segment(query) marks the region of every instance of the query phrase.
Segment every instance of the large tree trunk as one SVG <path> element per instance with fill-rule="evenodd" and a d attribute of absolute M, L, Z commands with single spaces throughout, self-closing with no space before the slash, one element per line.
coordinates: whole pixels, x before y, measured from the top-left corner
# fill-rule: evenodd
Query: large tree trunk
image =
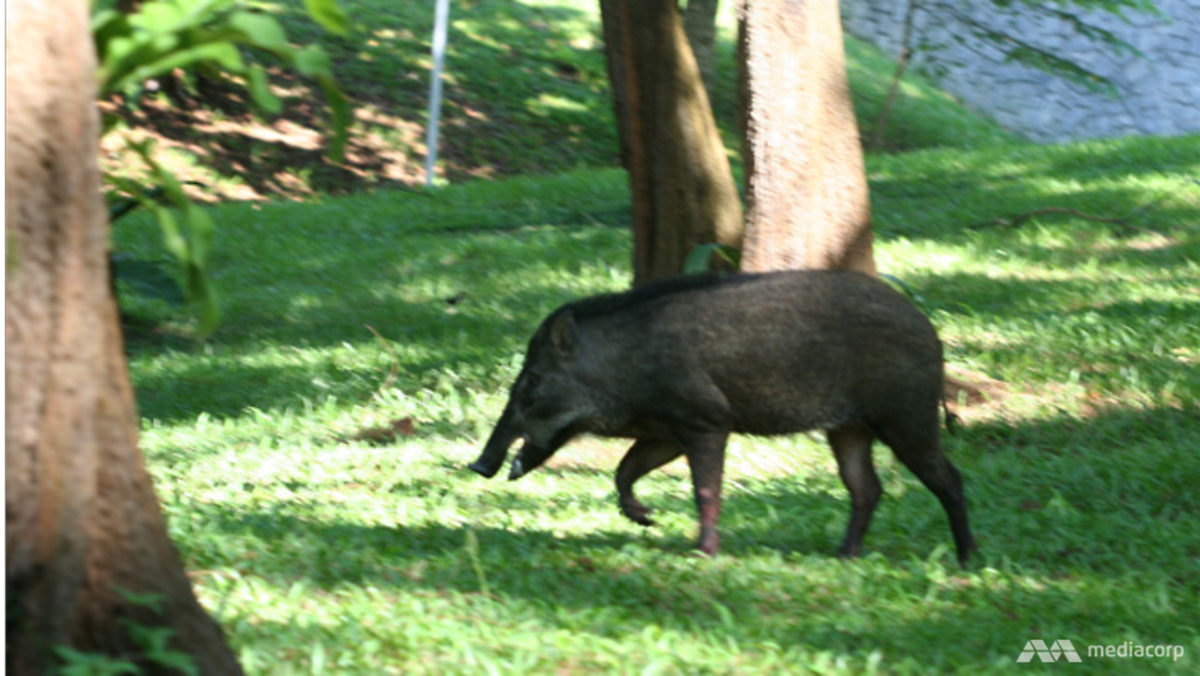
<path fill-rule="evenodd" d="M 168 673 L 167 668 L 141 660 L 124 618 L 148 627 L 166 626 L 174 631 L 171 646 L 194 657 L 201 674 L 242 673 L 219 629 L 198 604 L 172 544 L 136 443 L 137 423 L 114 303 L 109 292 L 106 261 L 107 225 L 99 191 L 97 112 L 94 104 L 96 66 L 88 24 L 87 4 L 81 0 L 15 0 L 7 7 L 7 62 L 6 273 L 6 518 L 7 666 L 10 674 L 52 673 L 55 646 L 119 656 L 139 662 L 146 673 Z M 161 596 L 161 612 L 128 601 L 117 590 Z"/>
<path fill-rule="evenodd" d="M 746 165 L 747 221 L 741 267 L 751 271 L 798 268 L 854 269 L 874 274 L 868 193 L 862 151 L 847 80 L 838 0 L 739 0 L 739 57 L 744 111 L 744 153 Z"/>
<path fill-rule="evenodd" d="M 629 172 L 633 203 L 634 285 L 681 273 L 688 252 L 699 243 L 717 243 L 740 247 L 742 230 L 742 207 L 703 84 L 682 26 L 676 0 L 600 0 L 605 40 L 624 167 Z"/>
<path fill-rule="evenodd" d="M 708 94 L 711 100 L 713 82 L 715 74 L 715 55 L 716 17 L 720 0 L 688 0 L 684 15 L 684 28 Z"/>

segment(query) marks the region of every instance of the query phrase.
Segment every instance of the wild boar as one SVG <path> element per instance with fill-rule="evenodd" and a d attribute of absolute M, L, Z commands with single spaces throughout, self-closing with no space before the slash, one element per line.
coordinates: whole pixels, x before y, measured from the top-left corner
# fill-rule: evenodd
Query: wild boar
<path fill-rule="evenodd" d="M 626 292 L 591 297 L 564 305 L 548 316 L 531 339 L 522 368 L 501 417 L 480 456 L 469 468 L 486 477 L 495 476 L 516 439 L 524 440 L 508 477 L 514 480 L 537 468 L 572 438 L 585 433 L 636 440 L 617 467 L 616 482 L 621 512 L 638 524 L 651 525 L 650 510 L 634 497 L 633 484 L 644 475 L 683 454 L 690 467 L 700 524 L 699 550 L 711 555 L 719 550 L 718 524 L 726 444 L 729 434 L 777 435 L 824 429 L 853 505 L 840 555 L 857 556 L 882 489 L 870 456 L 873 441 L 879 439 L 935 494 L 948 516 L 960 563 L 965 563 L 974 547 L 960 474 L 941 449 L 939 415 L 943 400 L 943 350 L 933 325 L 909 300 L 878 280 L 859 273 L 830 271 L 792 271 L 761 274 L 704 275 L 664 280 Z"/>

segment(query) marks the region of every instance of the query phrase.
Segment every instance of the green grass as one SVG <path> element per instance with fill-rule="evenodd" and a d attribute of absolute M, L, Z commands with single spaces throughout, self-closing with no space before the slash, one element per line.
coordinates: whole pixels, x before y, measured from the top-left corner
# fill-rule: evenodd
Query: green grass
<path fill-rule="evenodd" d="M 620 171 L 600 170 L 457 186 L 426 194 L 387 192 L 301 204 L 231 205 L 213 210 L 221 231 L 215 269 L 227 320 L 211 341 L 198 347 L 175 335 L 183 322 L 165 308 L 131 300 L 133 313 L 169 329 L 130 335 L 131 367 L 143 419 L 143 444 L 176 540 L 204 602 L 219 618 L 250 673 L 1020 673 L 1066 668 L 1015 663 L 1027 639 L 1069 639 L 1076 645 L 1183 644 L 1183 660 L 1092 658 L 1070 668 L 1093 673 L 1194 673 L 1200 620 L 1200 407 L 1200 187 L 1200 137 L 1092 142 L 1067 146 L 989 145 L 868 158 L 881 267 L 913 288 L 946 339 L 950 361 L 1005 381 L 1011 393 L 1002 405 L 971 414 L 946 446 L 966 478 L 981 551 L 967 571 L 954 565 L 948 529 L 934 499 L 880 447 L 877 456 L 887 490 L 860 561 L 834 558 L 849 504 L 825 446 L 808 438 L 733 440 L 727 476 L 723 555 L 710 561 L 689 553 L 696 527 L 686 467 L 677 462 L 638 485 L 661 524 L 646 531 L 617 512 L 611 476 L 622 446 L 589 438 L 565 448 L 550 466 L 517 482 L 485 481 L 467 471 L 502 406 L 529 334 L 543 315 L 568 298 L 628 286 L 628 194 Z M 1014 228 L 968 225 L 1053 204 L 1128 220 L 1120 225 L 1050 214 Z M 133 219 L 119 234 L 121 248 L 150 257 L 155 247 L 154 225 Z M 352 440 L 360 431 L 411 418 L 414 432 L 382 445 Z"/>
<path fill-rule="evenodd" d="M 885 145 L 902 153 L 868 156 L 879 267 L 903 280 L 938 325 L 951 363 L 1004 381 L 1009 394 L 1001 403 L 968 410 L 958 433 L 944 437 L 948 452 L 963 472 L 981 551 L 966 571 L 955 565 L 949 531 L 937 502 L 880 446 L 875 453 L 886 492 L 859 561 L 834 558 L 850 509 L 830 453 L 815 437 L 732 440 L 726 477 L 722 556 L 710 561 L 690 553 L 696 529 L 687 467 L 678 461 L 638 483 L 660 524 L 645 530 L 619 516 L 611 480 L 623 444 L 588 438 L 569 445 L 547 466 L 517 482 L 485 481 L 467 470 L 498 416 L 532 330 L 546 313 L 568 299 L 629 286 L 629 198 L 625 175 L 613 168 L 615 141 L 603 86 L 593 2 L 478 2 L 456 3 L 450 122 L 459 121 L 461 167 L 536 175 L 422 191 L 381 191 L 295 203 L 227 204 L 211 211 L 219 230 L 212 268 L 226 319 L 211 341 L 192 344 L 187 319 L 169 307 L 126 295 L 130 365 L 143 422 L 141 441 L 174 537 L 204 604 L 219 620 L 250 674 L 701 673 L 1195 673 L 1200 666 L 1200 190 L 1200 137 L 1110 140 L 1060 146 L 1021 144 L 918 81 L 907 84 Z M 362 3 L 351 14 L 377 45 L 323 38 L 339 62 L 361 68 L 343 81 L 390 83 L 359 98 L 419 113 L 431 3 Z M 850 74 L 865 135 L 886 92 L 892 66 L 878 54 L 850 40 Z M 142 259 L 162 256 L 156 225 L 138 214 L 122 220 L 114 236 L 119 250 Z M 1028 639 L 1071 640 L 1085 661 L 1071 666 L 1015 663 Z M 1087 645 L 1184 645 L 1184 658 L 1088 658 Z M 732 73 L 719 74 L 714 100 L 734 160 Z M 1119 223 L 1048 213 L 1011 228 L 1001 221 L 1044 207 L 1064 207 Z M 545 78 L 562 61 L 579 72 L 551 88 Z M 368 441 L 379 428 L 400 430 L 393 440 Z M 719 49 L 732 50 L 727 13 Z"/>

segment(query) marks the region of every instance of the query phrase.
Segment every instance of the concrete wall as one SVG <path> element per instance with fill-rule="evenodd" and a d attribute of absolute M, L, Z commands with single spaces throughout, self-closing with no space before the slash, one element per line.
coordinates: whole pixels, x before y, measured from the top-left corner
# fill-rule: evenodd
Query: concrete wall
<path fill-rule="evenodd" d="M 1064 23 L 1020 13 L 1000 13 L 984 0 L 950 0 L 963 14 L 989 26 L 996 26 L 1052 53 L 1071 60 L 1114 81 L 1122 97 L 1115 99 L 1022 65 L 1004 62 L 1000 50 L 972 39 L 967 47 L 954 43 L 950 30 L 964 36 L 967 28 L 953 20 L 934 21 L 927 11 L 917 12 L 914 33 L 923 39 L 948 46 L 934 58 L 951 66 L 938 84 L 974 109 L 997 121 L 1003 126 L 1036 141 L 1049 142 L 1130 135 L 1176 135 L 1200 132 L 1200 0 L 1154 0 L 1163 17 L 1130 13 L 1128 22 L 1100 12 L 1087 15 L 1089 22 L 1108 29 L 1141 51 L 1144 56 L 1114 54 L 1111 50 L 1075 35 Z M 899 53 L 906 4 L 904 0 L 840 0 L 845 30 L 895 56 Z M 929 58 L 918 54 L 911 65 L 918 69 Z"/>

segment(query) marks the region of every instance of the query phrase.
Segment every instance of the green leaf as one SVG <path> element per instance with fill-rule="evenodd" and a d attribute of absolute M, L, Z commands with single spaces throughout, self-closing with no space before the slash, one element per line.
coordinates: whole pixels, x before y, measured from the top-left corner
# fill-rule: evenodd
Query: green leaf
<path fill-rule="evenodd" d="M 256 64 L 251 66 L 247 72 L 248 84 L 251 95 L 256 105 L 272 114 L 279 114 L 282 109 L 282 102 L 269 90 L 269 82 L 265 70 L 260 66 Z"/>
<path fill-rule="evenodd" d="M 189 200 L 183 208 L 188 228 L 192 251 L 192 257 L 201 268 L 206 268 L 208 258 L 211 252 L 213 236 L 215 228 L 206 211 Z"/>
<path fill-rule="evenodd" d="M 305 5 L 310 16 L 328 31 L 338 35 L 345 35 L 348 31 L 348 20 L 346 15 L 335 0 L 305 0 Z"/>
<path fill-rule="evenodd" d="M 308 47 L 295 53 L 294 60 L 297 71 L 306 76 L 317 78 L 324 75 L 332 76 L 332 66 L 330 58 L 324 51 L 317 47 Z"/>
<path fill-rule="evenodd" d="M 164 245 L 179 264 L 186 297 L 192 312 L 199 319 L 198 338 L 206 338 L 219 325 L 220 313 L 217 297 L 206 270 L 207 260 L 211 251 L 214 227 L 209 215 L 189 199 L 172 173 L 164 169 L 153 160 L 150 142 L 130 142 L 130 146 L 149 165 L 167 200 L 183 213 L 182 227 L 168 208 L 147 198 L 144 205 L 153 211 L 159 223 Z"/>
<path fill-rule="evenodd" d="M 129 15 L 129 23 L 135 28 L 154 34 L 166 34 L 175 33 L 193 23 L 180 7 L 168 2 L 156 1 L 150 1 L 143 4 L 138 12 Z"/>
<path fill-rule="evenodd" d="M 123 217 L 142 205 L 141 201 L 136 198 L 128 198 L 117 196 L 109 199 L 108 208 L 109 222 L 112 223 Z"/>
<path fill-rule="evenodd" d="M 91 10 L 93 15 L 115 10 L 118 10 L 118 0 L 92 0 L 91 5 Z"/>
<path fill-rule="evenodd" d="M 138 259 L 131 259 L 118 255 L 111 258 L 114 277 L 120 282 L 127 285 L 132 292 L 144 297 L 163 301 L 175 307 L 182 307 L 186 301 L 185 295 L 176 279 L 167 273 L 158 262 Z"/>
<path fill-rule="evenodd" d="M 185 290 L 194 314 L 198 317 L 200 323 L 198 331 L 200 339 L 208 337 L 219 325 L 220 313 L 218 300 L 206 269 L 207 261 L 215 228 L 207 212 L 194 204 L 189 202 L 184 211 L 191 244 L 190 256 L 185 264 L 187 273 Z"/>
<path fill-rule="evenodd" d="M 237 12 L 229 17 L 228 22 L 230 27 L 244 34 L 247 43 L 253 46 L 273 51 L 290 48 L 287 39 L 286 33 L 278 21 L 267 15 L 244 12 Z"/>
<path fill-rule="evenodd" d="M 881 273 L 879 276 L 884 282 L 907 297 L 911 301 L 924 313 L 928 315 L 925 305 L 925 299 L 914 291 L 909 285 L 899 278 L 891 274 Z"/>
<path fill-rule="evenodd" d="M 198 676 L 198 668 L 195 663 L 195 658 L 190 654 L 170 648 L 169 641 L 175 633 L 173 629 L 166 627 L 152 627 L 128 620 L 121 620 L 122 624 L 128 629 L 131 637 L 138 646 L 146 660 L 155 664 L 184 672 L 190 676 Z"/>
<path fill-rule="evenodd" d="M 182 234 L 174 216 L 169 209 L 158 205 L 152 207 L 162 232 L 164 246 L 172 256 L 181 261 L 189 260 L 187 243 Z"/>
<path fill-rule="evenodd" d="M 93 34 L 104 30 L 122 19 L 124 15 L 114 9 L 105 9 L 92 14 L 91 21 L 90 27 Z"/>
<path fill-rule="evenodd" d="M 333 138 L 330 147 L 330 157 L 336 161 L 341 161 L 346 143 L 348 139 L 348 131 L 352 121 L 352 114 L 350 104 L 332 76 L 317 77 L 318 83 L 321 87 L 332 113 Z"/>
<path fill-rule="evenodd" d="M 95 43 L 102 58 L 98 74 L 101 98 L 116 92 L 124 92 L 129 100 L 140 98 L 143 82 L 177 70 L 220 70 L 245 77 L 250 97 L 256 107 L 274 115 L 282 111 L 282 102 L 270 90 L 268 73 L 261 65 L 245 63 L 239 49 L 247 48 L 273 54 L 302 75 L 315 79 L 325 93 L 333 118 L 333 138 L 330 144 L 330 156 L 340 160 L 347 138 L 352 116 L 349 101 L 337 86 L 330 56 L 318 47 L 295 48 L 290 45 L 283 25 L 274 16 L 246 11 L 228 11 L 237 0 L 147 0 L 132 14 L 124 15 L 117 10 L 115 0 L 96 0 L 92 22 Z M 348 19 L 334 0 L 306 0 L 310 14 L 330 31 L 340 34 L 347 33 Z M 113 128 L 106 117 L 104 131 Z"/>
<path fill-rule="evenodd" d="M 235 46 L 228 42 L 218 42 L 200 45 L 172 52 L 161 58 L 137 68 L 130 76 L 142 80 L 170 72 L 176 68 L 186 68 L 199 62 L 214 61 L 230 72 L 239 73 L 243 72 L 244 64 L 240 54 Z"/>
<path fill-rule="evenodd" d="M 148 41 L 142 35 L 137 38 L 126 36 L 117 36 L 107 41 L 106 50 L 103 56 L 104 68 L 111 71 L 125 70 L 125 67 L 121 65 L 123 61 L 129 60 L 140 47 L 147 45 Z"/>
<path fill-rule="evenodd" d="M 65 663 L 57 671 L 58 676 L 120 676 L 126 674 L 138 674 L 142 673 L 136 664 L 127 660 L 110 657 L 106 655 L 78 651 L 66 646 L 55 646 L 54 651 L 57 657 Z"/>
<path fill-rule="evenodd" d="M 197 332 L 197 338 L 203 340 L 210 336 L 220 324 L 220 306 L 216 292 L 206 273 L 193 267 L 189 270 L 188 283 L 188 292 L 192 311 L 199 321 Z"/>
<path fill-rule="evenodd" d="M 685 260 L 683 274 L 695 274 L 705 272 L 711 269 L 711 260 L 714 255 L 724 260 L 735 268 L 739 267 L 740 261 L 740 252 L 732 246 L 714 243 L 699 244 L 691 250 Z"/>
<path fill-rule="evenodd" d="M 161 666 L 180 671 L 189 676 L 199 676 L 199 671 L 194 657 L 190 654 L 175 650 L 166 650 L 149 654 L 146 657 L 151 661 Z"/>
<path fill-rule="evenodd" d="M 139 86 L 143 81 L 169 73 L 178 68 L 188 68 L 199 63 L 216 62 L 227 71 L 240 74 L 245 70 L 241 56 L 234 44 L 227 42 L 216 42 L 203 44 L 189 48 L 176 50 L 172 44 L 174 39 L 169 36 L 161 36 L 164 40 L 162 44 L 156 45 L 123 38 L 115 39 L 110 42 L 110 54 L 106 61 L 106 66 L 101 72 L 101 96 Z"/>

